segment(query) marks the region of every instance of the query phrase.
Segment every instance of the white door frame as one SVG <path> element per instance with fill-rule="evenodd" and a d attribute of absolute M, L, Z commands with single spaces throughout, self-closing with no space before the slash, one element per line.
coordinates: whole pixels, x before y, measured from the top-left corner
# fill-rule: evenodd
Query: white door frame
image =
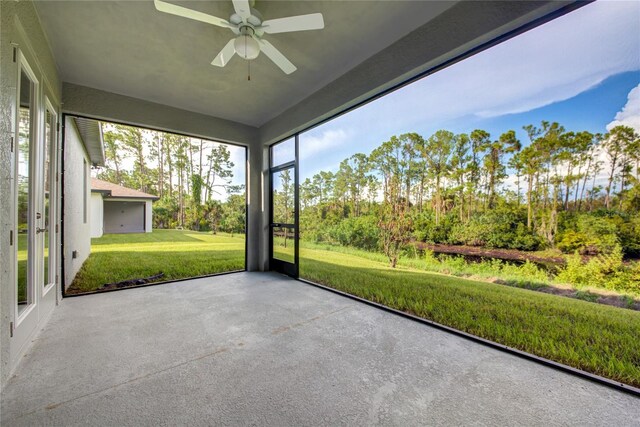
<path fill-rule="evenodd" d="M 48 277 L 43 276 L 43 280 L 37 285 L 40 289 L 41 294 L 40 309 L 40 318 L 48 315 L 58 302 L 57 298 L 59 283 L 59 252 L 58 194 L 58 140 L 57 135 L 58 115 L 50 100 L 45 96 L 44 100 L 43 129 L 42 136 L 43 156 L 48 149 L 49 161 L 49 220 L 47 233 L 49 238 L 48 257 Z M 42 205 L 41 211 L 44 215 L 45 191 L 46 176 L 42 175 L 42 197 L 40 201 Z M 47 112 L 51 115 L 49 136 L 51 140 L 47 142 Z M 43 248 L 46 243 L 43 238 Z M 44 171 L 44 160 L 42 164 Z"/>
<path fill-rule="evenodd" d="M 38 201 L 44 198 L 43 185 L 38 185 L 42 180 L 42 143 L 41 134 L 43 114 L 40 106 L 41 92 L 41 84 L 20 49 L 17 48 L 16 103 L 13 152 L 12 157 L 12 187 L 14 209 L 13 214 L 13 270 L 11 292 L 12 299 L 10 357 L 13 365 L 27 344 L 39 321 L 38 309 L 42 286 L 38 291 L 38 284 L 42 283 L 43 263 L 37 261 L 43 259 L 43 233 L 36 233 L 36 228 L 42 226 L 41 219 L 36 218 L 37 210 L 41 210 Z M 17 227 L 18 211 L 18 195 L 17 182 L 19 174 L 19 163 L 18 159 L 21 78 L 23 71 L 31 81 L 33 89 L 30 94 L 30 106 L 32 113 L 29 125 L 30 129 L 29 156 L 29 206 L 27 242 L 28 257 L 27 262 L 27 285 L 28 305 L 20 314 L 18 304 L 18 231 Z"/>

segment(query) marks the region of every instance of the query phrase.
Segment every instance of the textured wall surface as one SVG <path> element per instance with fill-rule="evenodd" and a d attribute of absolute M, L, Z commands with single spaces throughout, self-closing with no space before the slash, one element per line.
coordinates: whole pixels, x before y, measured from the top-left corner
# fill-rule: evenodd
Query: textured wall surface
<path fill-rule="evenodd" d="M 143 100 L 64 82 L 63 91 L 63 112 L 87 116 L 94 118 L 163 130 L 225 142 L 229 142 L 247 146 L 257 139 L 258 131 L 256 128 L 235 122 L 201 114 Z"/>
<path fill-rule="evenodd" d="M 0 391 L 6 382 L 16 364 L 20 354 L 24 352 L 28 346 L 18 350 L 10 337 L 10 323 L 12 319 L 12 288 L 15 287 L 13 253 L 14 248 L 9 245 L 9 231 L 13 226 L 13 211 L 15 207 L 12 196 L 12 155 L 10 151 L 10 142 L 14 132 L 16 101 L 17 65 L 13 60 L 13 47 L 18 46 L 40 82 L 40 91 L 38 95 L 40 103 L 46 95 L 55 109 L 59 110 L 61 95 L 61 87 L 55 63 L 46 38 L 40 26 L 39 19 L 31 2 L 1 1 L 0 6 L 0 261 Z M 46 318 L 46 313 L 36 313 L 41 321 L 31 332 L 33 336 Z M 15 361 L 11 360 L 11 353 L 17 354 Z"/>
<path fill-rule="evenodd" d="M 76 274 L 90 253 L 91 242 L 90 237 L 91 233 L 90 220 L 90 212 L 87 212 L 87 220 L 84 222 L 84 198 L 87 197 L 87 206 L 90 210 L 90 176 L 86 176 L 88 187 L 84 190 L 84 176 L 85 170 L 84 163 L 87 162 L 86 174 L 90 174 L 90 164 L 79 135 L 72 118 L 67 117 L 65 121 L 64 175 L 64 277 L 65 289 L 69 287 Z M 73 251 L 77 251 L 77 258 L 72 258 Z"/>

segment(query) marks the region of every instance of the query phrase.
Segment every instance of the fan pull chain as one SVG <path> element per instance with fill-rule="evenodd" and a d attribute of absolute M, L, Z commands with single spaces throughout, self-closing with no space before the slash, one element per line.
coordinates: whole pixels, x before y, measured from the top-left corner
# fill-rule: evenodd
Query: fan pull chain
<path fill-rule="evenodd" d="M 246 37 L 244 38 L 245 44 L 245 61 L 246 59 L 248 64 L 248 81 L 250 81 L 250 65 L 251 61 L 247 59 L 247 39 Z"/>

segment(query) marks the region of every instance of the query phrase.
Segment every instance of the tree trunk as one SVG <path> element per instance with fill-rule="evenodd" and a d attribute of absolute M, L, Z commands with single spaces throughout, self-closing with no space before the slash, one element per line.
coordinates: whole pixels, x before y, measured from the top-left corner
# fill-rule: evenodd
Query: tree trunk
<path fill-rule="evenodd" d="M 589 172 L 591 165 L 591 163 L 592 159 L 590 155 L 589 158 L 585 171 L 585 175 L 583 180 L 582 189 L 581 189 L 579 198 L 578 203 L 577 210 L 580 211 L 582 202 L 584 197 L 584 193 L 586 186 L 587 181 L 589 176 Z"/>
<path fill-rule="evenodd" d="M 610 209 L 610 195 L 614 176 L 615 170 L 615 161 L 611 169 L 610 175 L 609 175 L 607 188 L 606 190 L 605 205 L 607 209 Z"/>
<path fill-rule="evenodd" d="M 529 173 L 528 178 L 527 203 L 527 226 L 531 231 L 532 225 L 532 199 L 533 179 L 533 175 Z"/>
<path fill-rule="evenodd" d="M 439 173 L 436 178 L 436 191 L 435 200 L 436 226 L 439 225 L 440 217 L 440 208 L 441 210 L 440 203 L 440 178 Z"/>

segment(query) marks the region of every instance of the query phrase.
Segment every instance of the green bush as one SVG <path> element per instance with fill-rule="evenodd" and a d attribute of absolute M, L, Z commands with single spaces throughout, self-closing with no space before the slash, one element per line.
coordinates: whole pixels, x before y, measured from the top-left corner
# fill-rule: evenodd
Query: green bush
<path fill-rule="evenodd" d="M 618 228 L 618 235 L 623 251 L 627 256 L 640 257 L 640 216 L 636 216 L 631 218 L 627 221 L 620 224 Z"/>
<path fill-rule="evenodd" d="M 379 245 L 380 231 L 376 217 L 370 216 L 360 216 L 362 217 L 349 218 L 345 219 L 335 226 L 330 229 L 328 233 L 331 239 L 344 246 L 350 246 L 371 251 L 377 250 Z"/>
<path fill-rule="evenodd" d="M 457 224 L 452 228 L 449 239 L 451 244 L 464 244 L 474 246 L 484 246 L 496 248 L 516 249 L 529 251 L 540 249 L 543 245 L 543 239 L 531 231 L 524 225 L 526 221 L 521 212 L 503 209 L 495 210 L 473 216 L 466 224 Z"/>
<path fill-rule="evenodd" d="M 620 292 L 625 292 L 640 295 L 640 263 L 632 263 L 626 266 L 623 260 L 623 254 L 620 246 L 616 246 L 609 254 L 600 255 L 591 259 L 585 263 L 582 259 L 578 252 L 567 258 L 567 265 L 557 276 L 556 281 L 570 284 L 578 288 L 589 287 L 608 289 Z"/>
<path fill-rule="evenodd" d="M 430 243 L 450 243 L 450 235 L 452 229 L 458 221 L 456 213 L 450 213 L 442 217 L 439 224 L 436 225 L 434 212 L 423 212 L 415 214 L 412 219 L 414 230 L 414 237 L 419 241 Z"/>
<path fill-rule="evenodd" d="M 612 253 L 616 248 L 620 248 L 620 240 L 617 234 L 618 228 L 615 219 L 603 216 L 598 216 L 591 214 L 581 214 L 576 217 L 574 229 L 567 225 L 567 229 L 557 235 L 556 246 L 565 253 L 571 253 L 577 251 L 581 254 L 586 255 L 608 254 Z"/>

